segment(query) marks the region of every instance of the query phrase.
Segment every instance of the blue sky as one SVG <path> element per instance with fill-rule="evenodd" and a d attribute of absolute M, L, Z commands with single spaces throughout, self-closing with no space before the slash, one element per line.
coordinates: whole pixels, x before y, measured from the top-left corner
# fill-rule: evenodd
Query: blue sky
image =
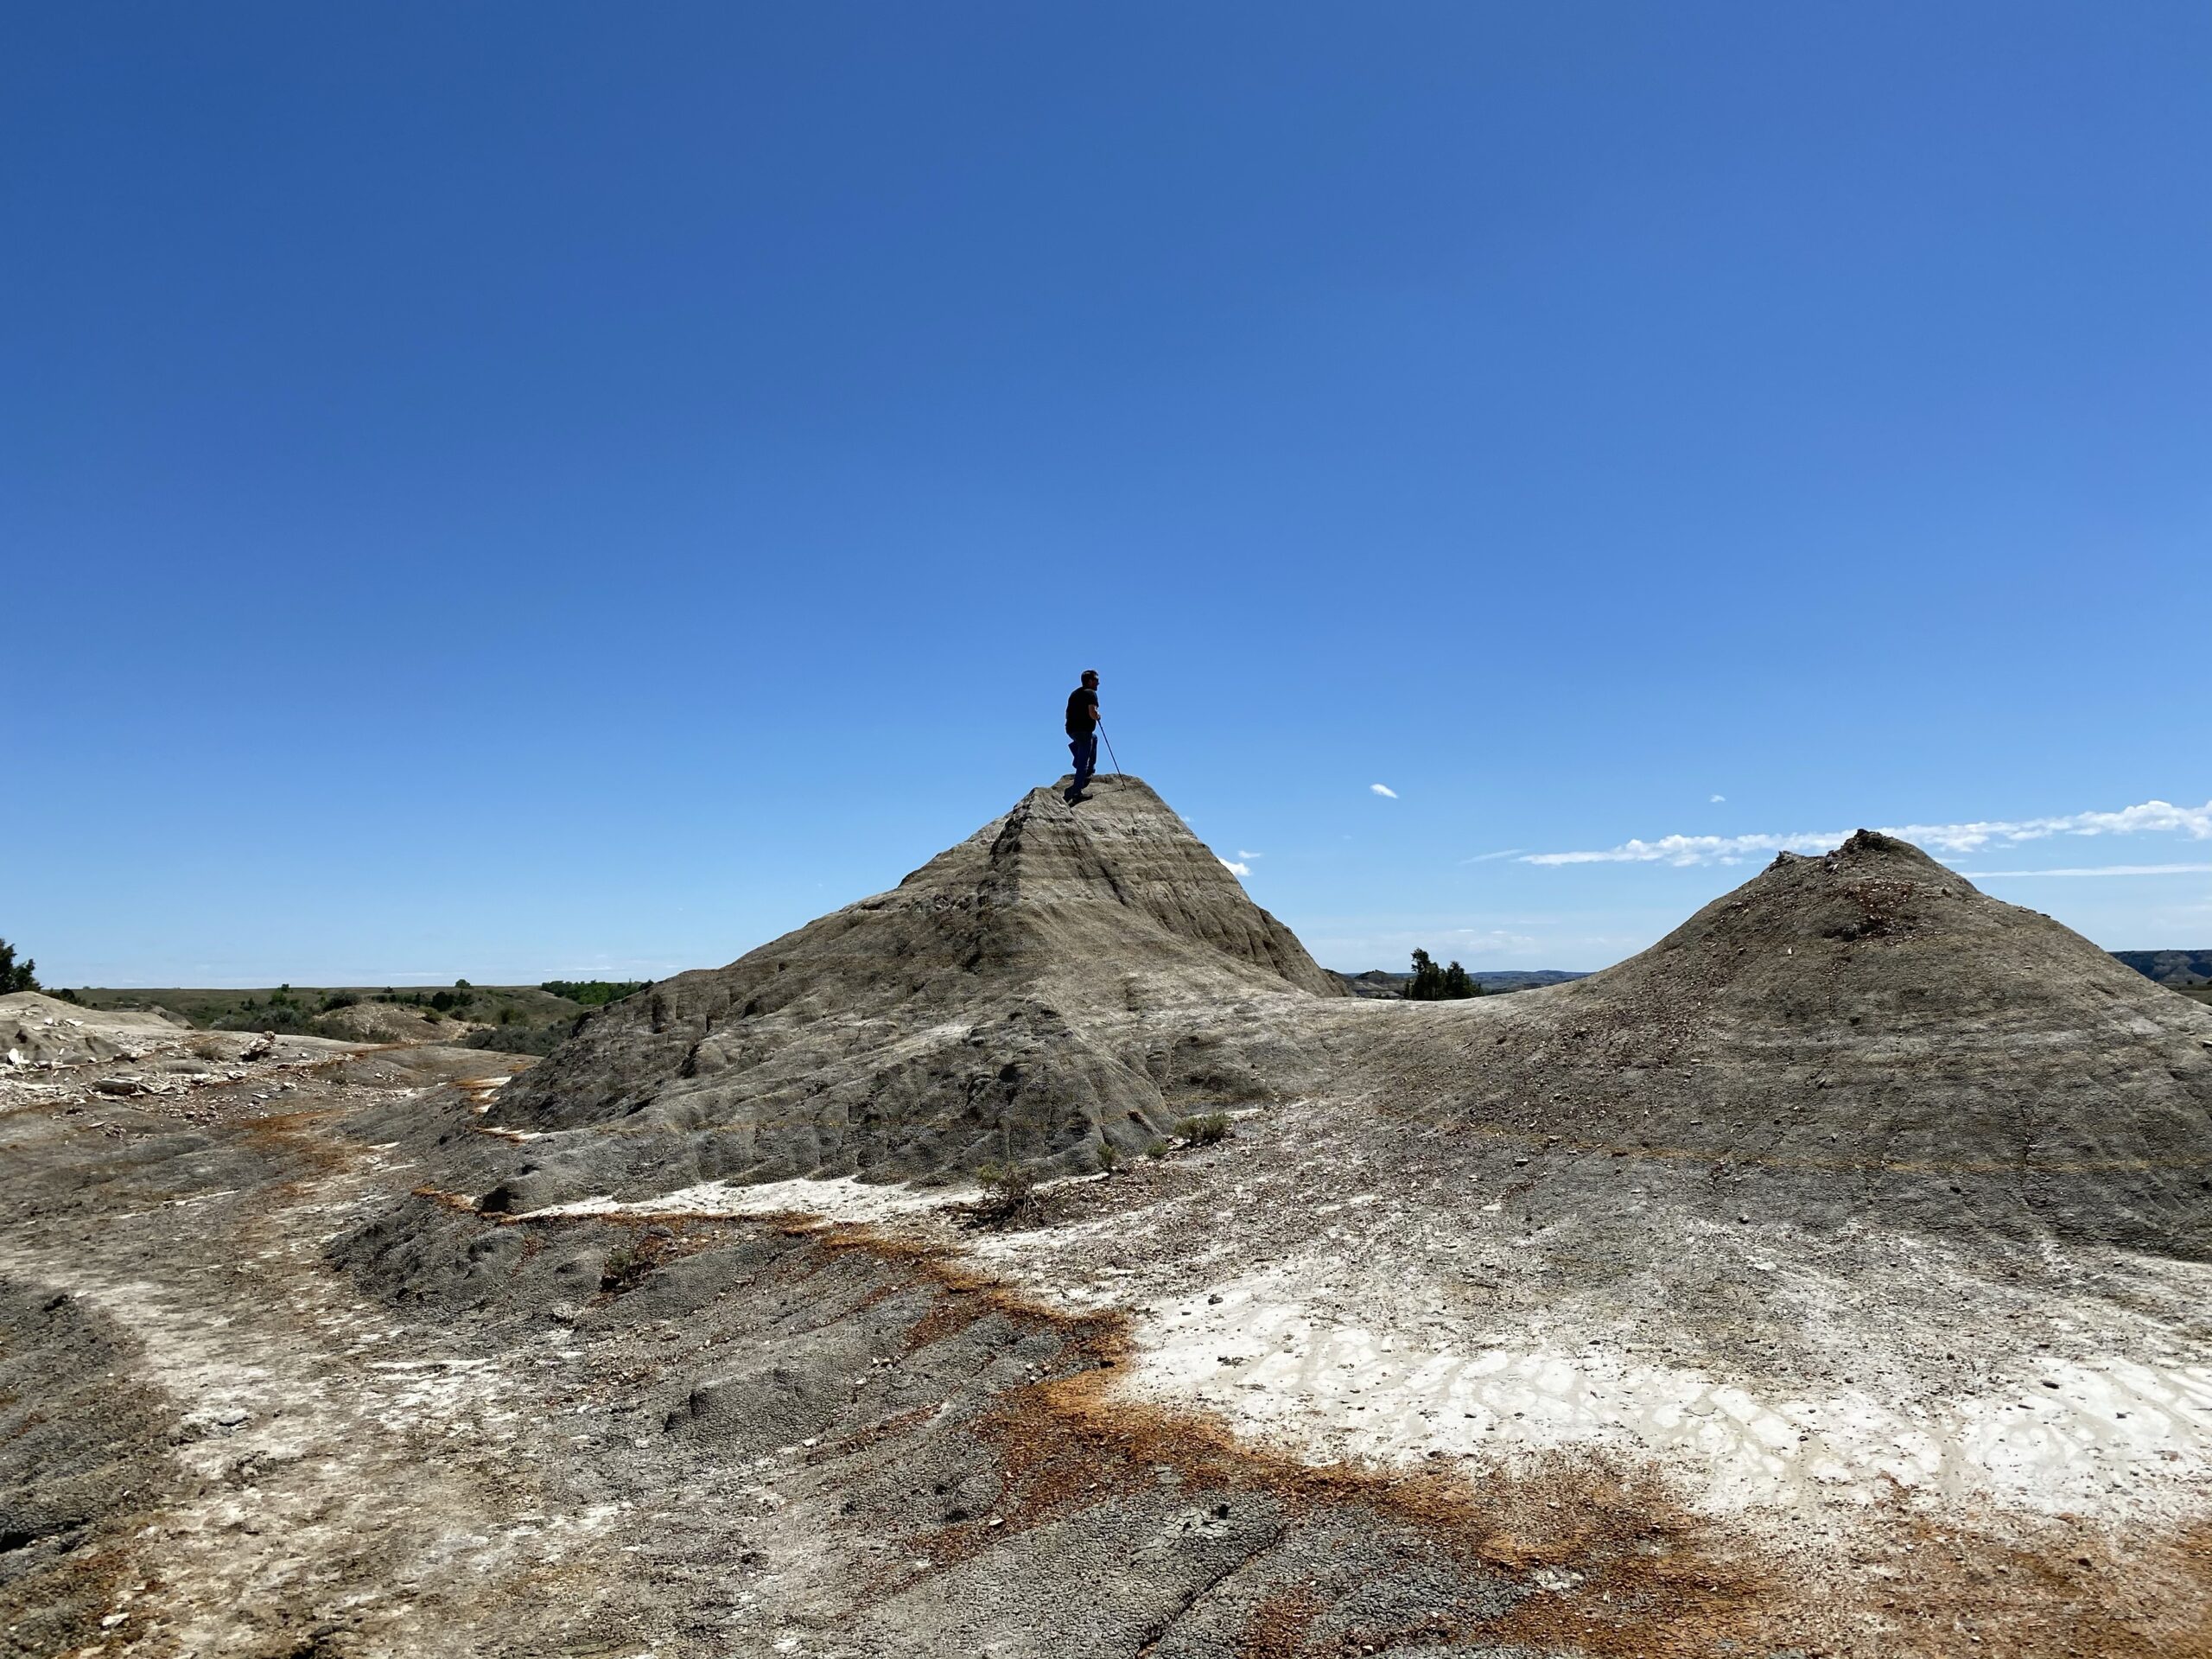
<path fill-rule="evenodd" d="M 1477 965 L 1595 967 L 1629 953 L 1764 862 L 1771 842 L 1871 825 L 1934 827 L 1951 863 L 2112 947 L 2212 944 L 2206 671 L 2212 457 L 2212 11 L 2183 4 L 241 4 L 15 7 L 0 54 L 0 514 L 11 690 L 0 925 L 56 984 L 480 982 L 709 965 L 896 879 L 1065 766 L 1058 709 L 1079 667 L 1098 666 L 1115 743 L 1331 966 L 1396 965 L 1415 943 Z M 1661 856 L 1531 863 L 1676 836 Z"/>

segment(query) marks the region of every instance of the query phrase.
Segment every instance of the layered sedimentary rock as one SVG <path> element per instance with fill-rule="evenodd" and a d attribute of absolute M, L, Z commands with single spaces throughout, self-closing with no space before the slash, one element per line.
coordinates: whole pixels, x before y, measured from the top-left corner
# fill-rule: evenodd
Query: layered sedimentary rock
<path fill-rule="evenodd" d="M 2212 1252 L 2212 1014 L 2152 983 L 2046 917 L 1993 899 L 1908 844 L 1864 830 L 1824 857 L 1785 856 L 1636 957 L 1574 984 L 1467 1003 L 1419 1005 L 1349 998 L 1144 784 L 1107 779 L 1077 808 L 1043 789 L 888 892 L 836 912 L 719 969 L 683 975 L 602 1012 L 497 1103 L 486 1125 L 532 1138 L 471 1177 L 493 1209 L 516 1211 L 584 1197 L 802 1175 L 950 1178 L 1007 1158 L 1069 1173 L 1148 1144 L 1192 1109 L 1307 1096 L 1448 1134 L 1470 1173 L 1507 1169 L 1536 1210 L 1602 1217 L 1620 1206 L 1630 1179 L 1649 1197 L 1719 1215 L 1830 1227 L 1866 1223 L 2023 1237 L 2048 1232 L 2190 1255 Z"/>
<path fill-rule="evenodd" d="M 1192 1107 L 1264 1099 L 1304 1065 L 1281 1019 L 1240 1020 L 1239 1005 L 1335 997 L 1338 987 L 1151 789 L 1135 778 L 1098 779 L 1081 805 L 1044 788 L 881 894 L 838 910 L 720 969 L 683 974 L 600 1013 L 499 1103 L 488 1125 L 542 1137 L 502 1179 L 493 1205 L 515 1209 L 620 1187 L 810 1174 L 913 1176 L 968 1172 L 985 1160 L 1014 1157 L 1076 1170 L 1096 1161 L 1102 1142 L 1130 1152 L 1155 1139 Z"/>

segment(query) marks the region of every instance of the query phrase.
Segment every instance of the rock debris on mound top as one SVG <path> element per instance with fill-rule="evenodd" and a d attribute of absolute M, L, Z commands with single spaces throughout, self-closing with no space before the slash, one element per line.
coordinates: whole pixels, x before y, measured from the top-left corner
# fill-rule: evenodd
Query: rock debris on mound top
<path fill-rule="evenodd" d="M 1135 1152 L 1192 1109 L 1258 1101 L 1306 1068 L 1272 1020 L 1242 1028 L 1231 1011 L 1253 999 L 1305 1001 L 1341 995 L 1288 930 L 1251 901 L 1231 874 L 1149 787 L 1133 777 L 1098 778 L 1078 806 L 1042 788 L 885 893 L 833 912 L 720 969 L 683 974 L 602 1011 L 499 1104 L 498 1124 L 528 1132 L 607 1126 L 620 1134 L 543 1141 L 489 1200 L 495 1208 L 528 1208 L 641 1181 L 662 1188 L 714 1179 L 854 1174 L 912 1177 L 959 1172 L 1001 1156 L 1085 1167 L 1102 1141 Z"/>

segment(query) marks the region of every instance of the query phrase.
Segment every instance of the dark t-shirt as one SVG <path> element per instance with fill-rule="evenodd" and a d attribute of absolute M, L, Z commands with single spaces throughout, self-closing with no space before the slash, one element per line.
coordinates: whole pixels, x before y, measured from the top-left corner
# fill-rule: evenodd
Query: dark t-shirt
<path fill-rule="evenodd" d="M 1084 738 L 1091 735 L 1096 723 L 1094 712 L 1096 695 L 1094 690 L 1079 687 L 1069 697 L 1066 712 L 1065 730 L 1071 738 Z"/>

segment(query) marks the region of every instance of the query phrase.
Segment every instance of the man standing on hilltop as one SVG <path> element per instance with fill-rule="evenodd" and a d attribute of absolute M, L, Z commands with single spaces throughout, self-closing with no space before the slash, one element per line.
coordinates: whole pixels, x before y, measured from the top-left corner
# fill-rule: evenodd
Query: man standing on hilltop
<path fill-rule="evenodd" d="M 1079 687 L 1068 696 L 1065 727 L 1074 762 L 1074 780 L 1064 797 L 1071 805 L 1086 798 L 1083 791 L 1095 772 L 1099 714 L 1096 693 L 1100 675 L 1094 670 L 1084 671 Z"/>

